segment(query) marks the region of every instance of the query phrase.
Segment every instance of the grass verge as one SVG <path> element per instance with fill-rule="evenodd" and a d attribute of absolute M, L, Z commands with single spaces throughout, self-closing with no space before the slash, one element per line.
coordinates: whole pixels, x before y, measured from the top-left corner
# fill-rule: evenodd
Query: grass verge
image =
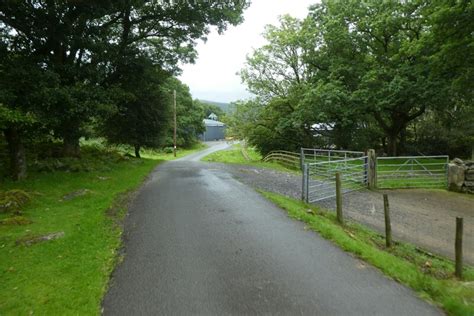
<path fill-rule="evenodd" d="M 316 231 L 323 237 L 332 241 L 344 250 L 351 253 L 375 266 L 388 276 L 399 282 L 412 288 L 422 297 L 433 302 L 445 310 L 450 315 L 474 315 L 474 268 L 466 267 L 464 273 L 465 281 L 460 281 L 453 277 L 454 266 L 452 262 L 446 259 L 430 255 L 414 246 L 406 243 L 398 243 L 390 249 L 384 248 L 384 237 L 377 233 L 356 223 L 348 222 L 343 226 L 337 224 L 335 214 L 323 211 L 311 205 L 274 193 L 260 191 L 261 194 L 288 212 L 290 217 L 307 223 L 312 230 Z"/>
<path fill-rule="evenodd" d="M 144 153 L 145 159 L 130 158 L 114 150 L 105 151 L 101 148 L 84 146 L 81 159 L 66 159 L 43 162 L 31 168 L 30 176 L 27 180 L 19 182 L 3 181 L 2 190 L 18 189 L 27 192 L 32 199 L 21 211 L 20 215 L 0 213 L 0 315 L 11 315 L 41 314 L 46 315 L 82 315 L 99 314 L 101 301 L 106 290 L 109 277 L 118 259 L 117 252 L 120 246 L 122 233 L 121 220 L 126 212 L 127 196 L 137 188 L 156 165 L 162 161 L 173 159 L 173 153 L 153 152 Z M 199 145 L 191 150 L 178 151 L 179 156 L 201 149 Z M 44 240 L 45 236 L 53 236 L 57 239 Z M 48 168 L 56 168 L 53 172 Z"/>
<path fill-rule="evenodd" d="M 213 162 L 227 163 L 232 164 L 249 165 L 251 166 L 265 168 L 288 172 L 298 172 L 294 170 L 286 168 L 286 167 L 277 163 L 267 162 L 262 162 L 262 156 L 253 148 L 247 148 L 247 153 L 250 160 L 247 160 L 242 153 L 242 148 L 240 144 L 235 144 L 231 149 L 219 151 L 213 153 L 203 158 L 202 157 L 202 161 Z"/>

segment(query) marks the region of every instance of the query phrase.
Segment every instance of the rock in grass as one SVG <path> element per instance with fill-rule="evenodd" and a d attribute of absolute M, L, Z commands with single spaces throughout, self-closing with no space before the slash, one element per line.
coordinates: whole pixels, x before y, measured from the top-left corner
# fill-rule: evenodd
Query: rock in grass
<path fill-rule="evenodd" d="M 67 194 L 62 197 L 63 202 L 64 201 L 68 201 L 73 199 L 77 197 L 83 196 L 91 192 L 90 190 L 86 189 L 81 189 Z"/>
<path fill-rule="evenodd" d="M 0 225 L 27 225 L 32 223 L 32 221 L 27 218 L 23 216 L 15 216 L 7 218 L 0 220 Z"/>
<path fill-rule="evenodd" d="M 65 233 L 62 231 L 60 232 L 50 233 L 50 234 L 39 236 L 22 238 L 16 241 L 17 246 L 18 245 L 24 245 L 29 246 L 37 243 L 58 239 L 64 237 Z"/>

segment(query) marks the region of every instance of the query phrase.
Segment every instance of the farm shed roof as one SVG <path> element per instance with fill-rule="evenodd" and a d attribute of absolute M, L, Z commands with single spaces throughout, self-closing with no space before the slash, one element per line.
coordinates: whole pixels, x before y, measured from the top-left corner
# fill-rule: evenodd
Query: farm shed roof
<path fill-rule="evenodd" d="M 225 126 L 225 124 L 221 122 L 213 120 L 208 119 L 204 119 L 204 122 L 205 126 L 217 126 L 221 127 Z"/>

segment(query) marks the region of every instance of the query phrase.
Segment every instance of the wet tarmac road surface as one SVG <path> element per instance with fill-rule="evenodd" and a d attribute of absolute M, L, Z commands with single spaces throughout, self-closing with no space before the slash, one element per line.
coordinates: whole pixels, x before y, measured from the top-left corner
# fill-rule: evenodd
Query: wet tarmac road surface
<path fill-rule="evenodd" d="M 263 198 L 251 188 L 239 182 L 223 170 L 197 161 L 201 156 L 197 154 L 183 159 L 159 165 L 132 204 L 125 225 L 125 257 L 114 273 L 109 290 L 103 302 L 103 313 L 107 315 L 230 315 L 254 314 L 301 315 L 441 315 L 441 311 L 418 298 L 411 290 L 383 276 L 380 272 L 339 249 L 313 232 L 305 230 L 303 224 L 288 218 L 284 212 Z M 222 144 L 218 144 L 220 150 L 226 147 Z"/>

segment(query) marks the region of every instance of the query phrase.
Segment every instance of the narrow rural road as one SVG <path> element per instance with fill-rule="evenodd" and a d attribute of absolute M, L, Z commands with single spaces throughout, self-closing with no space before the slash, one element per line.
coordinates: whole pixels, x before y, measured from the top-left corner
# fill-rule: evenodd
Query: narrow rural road
<path fill-rule="evenodd" d="M 179 160 L 163 164 L 154 171 L 148 183 L 144 186 L 131 207 L 125 228 L 125 258 L 114 273 L 110 289 L 103 302 L 103 313 L 107 315 L 182 315 L 193 314 L 216 315 L 241 314 L 367 315 L 441 315 L 441 311 L 416 297 L 412 291 L 384 277 L 380 272 L 345 253 L 315 233 L 305 230 L 303 224 L 288 218 L 284 212 L 263 198 L 249 187 L 235 180 L 229 173 L 200 162 L 201 153 Z M 220 143 L 206 151 L 226 148 L 225 144 Z"/>

